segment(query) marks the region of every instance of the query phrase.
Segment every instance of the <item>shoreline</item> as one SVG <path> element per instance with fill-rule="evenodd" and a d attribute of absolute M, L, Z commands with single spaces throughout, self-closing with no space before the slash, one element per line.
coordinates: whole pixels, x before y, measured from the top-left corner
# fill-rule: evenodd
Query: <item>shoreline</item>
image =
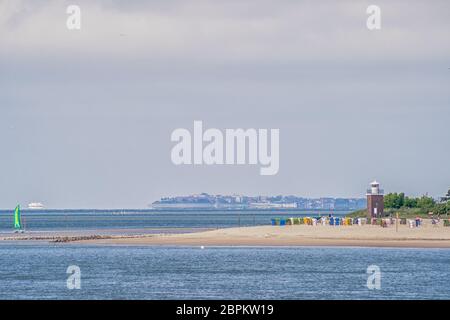
<path fill-rule="evenodd" d="M 425 225 L 419 228 L 411 229 L 405 226 L 400 226 L 397 233 L 394 226 L 384 228 L 369 225 L 361 226 L 343 226 L 339 227 L 327 226 L 317 226 L 295 225 L 293 226 L 264 226 L 233 228 L 222 229 L 184 234 L 159 234 L 143 237 L 114 238 L 74 241 L 79 244 L 124 245 L 153 246 L 214 246 L 218 247 L 222 246 L 273 247 L 313 246 L 324 247 L 382 247 L 405 248 L 450 248 L 450 228 Z"/>
<path fill-rule="evenodd" d="M 377 226 L 368 225 L 360 226 L 311 226 L 305 225 L 283 226 L 262 226 L 229 228 L 209 230 L 188 230 L 191 232 L 175 233 L 166 232 L 158 233 L 138 233 L 134 234 L 126 233 L 94 233 L 86 234 L 74 232 L 55 235 L 23 234 L 16 234 L 0 237 L 0 242 L 13 241 L 42 241 L 50 244 L 61 243 L 70 243 L 92 245 L 158 246 L 170 246 L 221 247 L 296 247 L 381 247 L 404 248 L 450 248 L 450 228 L 441 226 L 433 226 L 426 224 L 418 228 L 411 228 L 401 225 L 396 233 L 395 226 L 384 228 Z"/>

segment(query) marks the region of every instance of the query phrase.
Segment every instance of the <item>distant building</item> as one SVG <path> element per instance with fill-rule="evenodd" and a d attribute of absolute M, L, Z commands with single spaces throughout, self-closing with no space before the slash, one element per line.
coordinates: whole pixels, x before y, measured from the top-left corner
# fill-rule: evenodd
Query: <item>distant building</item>
<path fill-rule="evenodd" d="M 371 188 L 367 190 L 367 209 L 368 217 L 371 218 L 381 217 L 383 215 L 384 209 L 384 192 L 383 190 L 379 188 L 379 184 L 376 180 L 371 183 Z"/>
<path fill-rule="evenodd" d="M 356 199 L 356 205 L 355 209 L 362 209 L 367 207 L 367 200 L 366 198 L 362 198 L 360 199 Z"/>
<path fill-rule="evenodd" d="M 350 203 L 349 199 L 339 198 L 338 197 L 335 201 L 334 209 L 335 208 L 337 210 L 345 210 L 349 209 L 349 205 Z"/>
<path fill-rule="evenodd" d="M 254 202 L 249 204 L 249 208 L 258 209 L 296 209 L 297 207 L 297 203 L 283 203 L 265 202 Z"/>
<path fill-rule="evenodd" d="M 157 201 L 153 202 L 150 206 L 154 209 L 218 209 L 222 210 L 233 209 L 281 209 L 336 210 L 351 210 L 362 209 L 366 207 L 366 198 L 339 198 L 337 199 L 329 197 L 315 198 L 304 198 L 291 195 L 287 196 L 280 195 L 274 196 L 248 196 L 236 194 L 230 195 L 211 195 L 203 193 L 185 196 L 164 197 Z"/>

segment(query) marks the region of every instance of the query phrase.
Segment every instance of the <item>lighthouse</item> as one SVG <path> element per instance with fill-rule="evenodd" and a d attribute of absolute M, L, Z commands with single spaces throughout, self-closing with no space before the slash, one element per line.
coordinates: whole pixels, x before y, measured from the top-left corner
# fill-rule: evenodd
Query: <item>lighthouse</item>
<path fill-rule="evenodd" d="M 370 189 L 367 190 L 367 200 L 368 218 L 375 218 L 380 217 L 383 215 L 384 207 L 384 196 L 383 194 L 384 192 L 380 187 L 379 183 L 375 180 L 370 185 Z"/>

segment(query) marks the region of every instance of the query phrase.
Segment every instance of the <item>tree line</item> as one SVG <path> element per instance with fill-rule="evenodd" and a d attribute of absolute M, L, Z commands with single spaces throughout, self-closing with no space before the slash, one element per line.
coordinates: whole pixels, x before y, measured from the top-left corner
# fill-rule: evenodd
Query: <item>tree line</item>
<path fill-rule="evenodd" d="M 387 194 L 384 198 L 384 204 L 385 208 L 397 209 L 404 208 L 418 208 L 424 210 L 422 211 L 430 212 L 441 215 L 442 214 L 446 215 L 450 213 L 450 189 L 449 189 L 446 196 L 441 199 L 444 199 L 440 202 L 436 202 L 433 198 L 426 195 L 419 197 L 408 197 L 403 193 L 391 193 Z"/>

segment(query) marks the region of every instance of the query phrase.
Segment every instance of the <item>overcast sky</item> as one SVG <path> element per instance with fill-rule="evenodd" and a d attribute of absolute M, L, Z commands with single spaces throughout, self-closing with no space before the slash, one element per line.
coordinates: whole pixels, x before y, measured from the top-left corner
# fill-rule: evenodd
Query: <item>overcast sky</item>
<path fill-rule="evenodd" d="M 370 180 L 378 179 L 386 191 L 402 191 L 412 195 L 443 195 L 450 186 L 450 1 L 350 1 L 250 0 L 204 1 L 200 0 L 144 1 L 40 1 L 0 0 L 0 209 L 39 200 L 51 208 L 102 208 L 143 207 L 163 196 L 198 193 L 266 195 L 289 194 L 310 197 L 363 197 Z M 202 120 L 205 128 L 280 128 L 280 170 L 276 176 L 259 176 L 259 166 L 174 166 L 170 158 L 170 133 L 177 128 L 192 129 L 194 120 Z M 366 7 L 372 3 L 381 7 L 382 30 L 370 31 L 366 28 Z M 71 31 L 66 28 L 66 6 L 77 3 L 81 9 L 81 30 Z"/>

